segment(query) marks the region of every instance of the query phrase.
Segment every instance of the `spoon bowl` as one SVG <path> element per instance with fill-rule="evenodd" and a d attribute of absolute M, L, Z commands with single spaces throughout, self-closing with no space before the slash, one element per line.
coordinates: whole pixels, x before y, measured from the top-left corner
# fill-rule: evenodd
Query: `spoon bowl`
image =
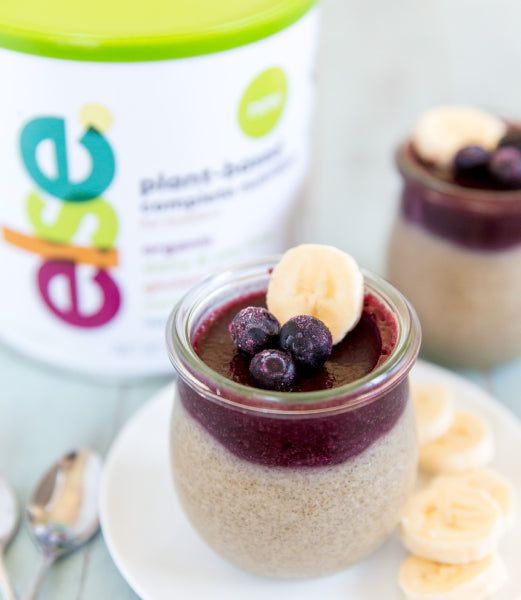
<path fill-rule="evenodd" d="M 47 570 L 58 558 L 75 550 L 90 540 L 98 532 L 99 524 L 98 499 L 102 468 L 102 460 L 98 454 L 88 449 L 79 449 L 68 453 L 49 469 L 38 484 L 26 509 L 26 517 L 31 534 L 43 554 L 43 562 L 29 593 L 25 596 L 26 600 L 36 598 L 40 585 Z"/>
<path fill-rule="evenodd" d="M 45 554 L 50 553 L 57 557 L 74 550 L 89 540 L 97 531 L 99 527 L 98 500 L 102 463 L 100 456 L 89 450 L 76 450 L 62 457 L 43 477 L 37 486 L 28 505 L 26 515 L 32 535 Z"/>

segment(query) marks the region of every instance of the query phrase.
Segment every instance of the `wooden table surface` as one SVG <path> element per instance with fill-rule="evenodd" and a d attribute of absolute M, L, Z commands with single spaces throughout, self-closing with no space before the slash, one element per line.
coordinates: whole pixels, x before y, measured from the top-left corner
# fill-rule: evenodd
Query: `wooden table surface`
<path fill-rule="evenodd" d="M 298 234 L 301 239 L 333 243 L 351 252 L 365 266 L 381 272 L 386 238 L 396 206 L 395 195 L 398 183 L 390 161 L 393 145 L 405 133 L 416 114 L 434 102 L 460 101 L 473 102 L 484 106 L 521 107 L 521 86 L 510 85 L 509 73 L 515 74 L 521 61 L 521 46 L 515 24 L 519 22 L 521 7 L 515 0 L 461 0 L 457 3 L 441 0 L 381 2 L 377 4 L 359 0 L 324 0 L 323 49 L 320 65 L 321 91 L 317 133 L 316 176 L 312 190 L 314 199 Z M 113 385 L 100 384 L 41 366 L 0 346 L 0 469 L 14 485 L 22 503 L 26 501 L 34 484 L 50 463 L 70 448 L 85 445 L 106 453 L 115 435 L 132 413 L 168 379 Z M 57 564 L 48 577 L 41 597 L 45 600 L 123 600 L 136 598 L 114 566 L 100 535 L 88 548 Z M 521 360 L 488 373 L 464 373 L 468 377 L 489 390 L 521 417 Z M 25 587 L 40 558 L 23 525 L 7 553 L 7 564 L 18 590 Z"/>

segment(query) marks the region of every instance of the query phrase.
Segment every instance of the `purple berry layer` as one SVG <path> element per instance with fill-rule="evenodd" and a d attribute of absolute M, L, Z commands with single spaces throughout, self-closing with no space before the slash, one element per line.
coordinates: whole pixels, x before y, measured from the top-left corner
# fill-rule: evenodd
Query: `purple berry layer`
<path fill-rule="evenodd" d="M 339 464 L 367 449 L 372 443 L 391 430 L 405 409 L 408 397 L 408 384 L 406 379 L 389 391 L 363 407 L 326 416 L 268 416 L 259 412 L 243 411 L 208 401 L 200 396 L 182 380 L 178 380 L 179 396 L 186 410 L 219 442 L 239 458 L 261 465 L 283 467 L 315 467 Z M 396 341 L 396 320 L 375 297 L 368 295 L 365 300 L 364 313 L 357 327 L 339 344 L 333 348 L 333 353 L 321 369 L 311 375 L 302 376 L 294 387 L 294 391 L 310 391 L 338 387 L 356 380 L 369 373 L 391 353 Z M 222 375 L 237 382 L 255 387 L 250 375 L 248 358 L 237 353 L 228 336 L 228 325 L 236 312 L 247 305 L 264 305 L 264 294 L 240 299 L 215 313 L 203 325 L 194 338 L 194 348 L 204 362 Z"/>
<path fill-rule="evenodd" d="M 422 227 L 435 235 L 467 248 L 490 251 L 499 251 L 521 244 L 521 191 L 502 191 L 461 187 L 440 177 L 440 182 L 451 183 L 451 186 L 439 186 L 435 189 L 424 183 L 420 179 L 427 181 L 438 176 L 418 159 L 410 145 L 405 145 L 398 150 L 398 165 L 404 178 L 404 182 L 401 199 L 401 212 L 406 220 Z M 411 169 L 420 177 L 407 174 Z M 402 169 L 401 164 L 409 165 L 410 168 Z"/>

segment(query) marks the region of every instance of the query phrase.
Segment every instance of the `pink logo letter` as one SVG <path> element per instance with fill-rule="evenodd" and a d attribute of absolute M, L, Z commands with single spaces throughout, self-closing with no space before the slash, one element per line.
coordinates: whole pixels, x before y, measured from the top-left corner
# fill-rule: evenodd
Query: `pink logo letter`
<path fill-rule="evenodd" d="M 86 315 L 81 313 L 78 300 L 78 290 L 75 263 L 63 261 L 48 261 L 42 264 L 38 273 L 38 284 L 41 295 L 49 309 L 60 319 L 76 327 L 88 328 L 99 327 L 109 322 L 118 312 L 121 302 L 121 295 L 115 282 L 106 270 L 99 270 L 91 280 L 101 289 L 103 296 L 103 301 L 98 311 L 92 314 Z M 61 309 L 56 305 L 50 295 L 50 281 L 57 276 L 65 277 L 68 283 L 69 309 Z"/>

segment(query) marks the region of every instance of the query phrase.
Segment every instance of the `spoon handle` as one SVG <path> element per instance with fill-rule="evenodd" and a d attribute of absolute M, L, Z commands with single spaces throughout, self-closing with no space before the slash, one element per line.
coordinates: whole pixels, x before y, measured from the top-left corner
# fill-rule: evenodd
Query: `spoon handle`
<path fill-rule="evenodd" d="M 43 558 L 39 567 L 32 581 L 28 592 L 23 596 L 23 600 L 36 600 L 39 594 L 40 588 L 47 573 L 52 564 L 55 562 L 56 557 L 52 555 L 46 554 Z"/>
<path fill-rule="evenodd" d="M 3 554 L 4 553 L 0 552 L 0 593 L 4 600 L 17 600 L 17 597 L 15 593 L 8 573 L 5 566 Z"/>

